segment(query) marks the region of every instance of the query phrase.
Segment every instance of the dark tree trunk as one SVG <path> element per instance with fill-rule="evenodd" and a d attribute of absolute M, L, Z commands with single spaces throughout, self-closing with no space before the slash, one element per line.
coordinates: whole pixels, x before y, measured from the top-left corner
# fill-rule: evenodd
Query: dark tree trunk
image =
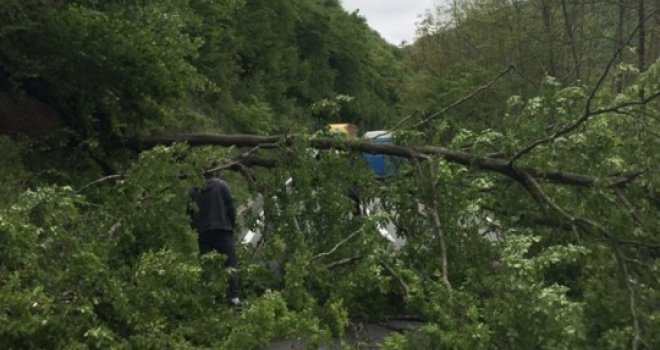
<path fill-rule="evenodd" d="M 572 70 L 574 71 L 574 76 L 576 81 L 580 79 L 580 59 L 578 53 L 575 39 L 574 28 L 574 21 L 569 14 L 568 5 L 566 0 L 561 0 L 561 5 L 564 19 L 566 34 L 568 38 L 570 47 L 573 64 Z"/>
<path fill-rule="evenodd" d="M 618 17 L 616 33 L 615 47 L 614 49 L 617 54 L 617 61 L 619 64 L 623 63 L 623 51 L 618 49 L 623 43 L 623 34 L 625 17 L 626 7 L 625 0 L 619 0 L 618 5 Z M 617 74 L 615 85 L 615 89 L 616 93 L 620 93 L 623 89 L 623 78 L 622 74 Z"/>
<path fill-rule="evenodd" d="M 645 5 L 644 0 L 639 0 L 638 7 L 638 11 L 639 29 L 638 36 L 639 40 L 638 45 L 638 68 L 641 73 L 646 69 L 645 64 L 646 66 L 645 56 L 646 52 L 645 47 L 646 34 L 645 21 Z M 642 86 L 639 92 L 640 99 L 644 99 L 645 92 Z"/>
<path fill-rule="evenodd" d="M 548 1 L 543 0 L 541 3 L 541 8 L 542 20 L 544 25 L 546 37 L 546 41 L 548 56 L 548 71 L 549 75 L 556 77 L 557 70 L 556 66 L 555 49 L 555 42 L 553 32 L 553 26 L 552 9 Z"/>

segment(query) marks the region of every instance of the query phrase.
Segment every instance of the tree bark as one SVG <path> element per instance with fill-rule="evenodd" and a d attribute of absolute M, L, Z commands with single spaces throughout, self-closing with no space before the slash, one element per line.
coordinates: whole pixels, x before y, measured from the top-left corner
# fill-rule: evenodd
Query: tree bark
<path fill-rule="evenodd" d="M 561 0 L 561 4 L 564 20 L 566 34 L 568 38 L 570 47 L 573 64 L 573 68 L 575 80 L 580 80 L 581 75 L 580 72 L 580 59 L 577 50 L 574 31 L 574 22 L 569 14 L 568 5 L 566 0 Z"/>
<path fill-rule="evenodd" d="M 361 140 L 345 140 L 334 138 L 313 138 L 308 141 L 309 147 L 320 149 L 336 149 L 348 151 L 372 153 L 388 155 L 411 159 L 426 160 L 432 157 L 441 157 L 450 162 L 486 171 L 495 172 L 515 180 L 520 181 L 519 171 L 523 171 L 537 178 L 554 183 L 582 187 L 607 186 L 617 186 L 633 181 L 640 175 L 639 173 L 601 178 L 588 175 L 556 170 L 545 170 L 527 167 L 514 168 L 507 159 L 480 156 L 471 153 L 435 146 L 402 146 L 370 142 Z M 215 134 L 205 133 L 179 134 L 149 137 L 141 140 L 133 140 L 128 143 L 136 149 L 145 149 L 160 145 L 167 145 L 177 142 L 185 142 L 192 146 L 213 145 L 225 147 L 248 147 L 273 148 L 292 144 L 302 137 L 295 135 L 278 135 L 272 136 Z M 251 156 L 245 158 L 245 165 L 257 165 L 269 167 L 280 165 L 282 161 L 275 159 Z"/>
<path fill-rule="evenodd" d="M 645 47 L 646 34 L 645 15 L 645 0 L 639 0 L 638 7 L 638 18 L 639 24 L 638 39 L 638 68 L 641 73 L 646 69 L 645 64 L 646 66 L 645 56 L 646 52 Z M 639 95 L 641 99 L 644 99 L 645 93 L 643 87 L 640 87 Z"/>
<path fill-rule="evenodd" d="M 544 25 L 546 37 L 546 46 L 548 61 L 548 67 L 549 71 L 547 73 L 555 78 L 557 75 L 557 71 L 555 53 L 555 42 L 553 32 L 553 26 L 552 9 L 549 3 L 545 0 L 541 0 L 541 10 L 542 20 Z"/>
<path fill-rule="evenodd" d="M 623 63 L 623 51 L 619 50 L 619 48 L 624 42 L 623 36 L 625 16 L 626 9 L 625 0 L 619 0 L 618 5 L 618 17 L 616 35 L 615 45 L 614 50 L 616 54 L 617 58 L 617 63 L 619 64 Z M 620 93 L 623 89 L 623 77 L 621 73 L 618 73 L 615 80 L 615 89 L 616 93 Z"/>
<path fill-rule="evenodd" d="M 639 24 L 638 39 L 638 67 L 640 72 L 643 72 L 646 68 L 646 63 L 645 59 L 646 51 L 645 49 L 646 33 L 645 16 L 646 18 L 645 9 L 645 0 L 639 0 L 638 7 L 638 18 Z"/>

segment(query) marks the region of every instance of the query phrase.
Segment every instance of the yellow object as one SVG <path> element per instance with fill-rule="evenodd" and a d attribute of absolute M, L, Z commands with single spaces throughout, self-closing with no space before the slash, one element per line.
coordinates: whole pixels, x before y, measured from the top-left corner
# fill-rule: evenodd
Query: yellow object
<path fill-rule="evenodd" d="M 331 133 L 337 133 L 344 134 L 346 135 L 348 139 L 357 139 L 357 137 L 358 129 L 356 125 L 348 123 L 340 123 L 338 124 L 328 124 L 330 134 Z"/>

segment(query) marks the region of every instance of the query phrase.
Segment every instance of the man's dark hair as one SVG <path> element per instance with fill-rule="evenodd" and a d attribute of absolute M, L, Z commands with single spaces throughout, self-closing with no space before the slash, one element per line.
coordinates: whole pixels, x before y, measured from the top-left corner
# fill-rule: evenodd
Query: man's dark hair
<path fill-rule="evenodd" d="M 212 162 L 208 168 L 204 170 L 203 175 L 207 180 L 216 176 L 217 171 L 214 171 L 215 168 L 216 170 L 219 166 L 220 168 L 220 162 L 216 160 Z"/>

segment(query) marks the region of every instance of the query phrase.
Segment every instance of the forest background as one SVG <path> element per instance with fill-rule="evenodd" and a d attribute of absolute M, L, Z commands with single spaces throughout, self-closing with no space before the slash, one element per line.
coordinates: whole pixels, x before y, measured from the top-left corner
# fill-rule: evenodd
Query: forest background
<path fill-rule="evenodd" d="M 419 23 L 417 41 L 399 48 L 384 42 L 357 13 L 346 13 L 337 0 L 162 0 L 158 1 L 6 0 L 0 2 L 0 311 L 0 347 L 9 349 L 164 348 L 258 349 L 280 339 L 299 339 L 314 348 L 366 323 L 402 317 L 424 320 L 421 329 L 393 333 L 380 346 L 386 349 L 660 349 L 660 215 L 658 98 L 660 94 L 659 0 L 455 0 L 447 11 L 429 12 Z M 203 182 L 201 174 L 212 163 L 218 164 L 240 204 L 261 193 L 265 202 L 264 240 L 258 247 L 241 247 L 241 271 L 246 303 L 240 317 L 213 299 L 226 285 L 221 255 L 200 258 L 187 216 L 188 189 Z M 354 122 L 362 131 L 383 129 L 395 132 L 396 145 L 378 146 L 362 140 L 350 141 L 317 132 L 330 122 Z M 406 157 L 397 176 L 377 182 L 359 155 L 365 150 Z M 344 189 L 358 186 L 365 204 L 378 198 L 386 211 L 370 217 L 354 217 Z M 407 243 L 397 250 L 378 234 L 378 225 L 392 220 Z M 256 217 L 244 213 L 242 226 L 256 226 Z M 496 234 L 497 242 L 485 240 L 483 234 Z M 322 149 L 320 156 L 311 156 L 310 148 Z M 291 176 L 294 188 L 282 185 Z"/>

